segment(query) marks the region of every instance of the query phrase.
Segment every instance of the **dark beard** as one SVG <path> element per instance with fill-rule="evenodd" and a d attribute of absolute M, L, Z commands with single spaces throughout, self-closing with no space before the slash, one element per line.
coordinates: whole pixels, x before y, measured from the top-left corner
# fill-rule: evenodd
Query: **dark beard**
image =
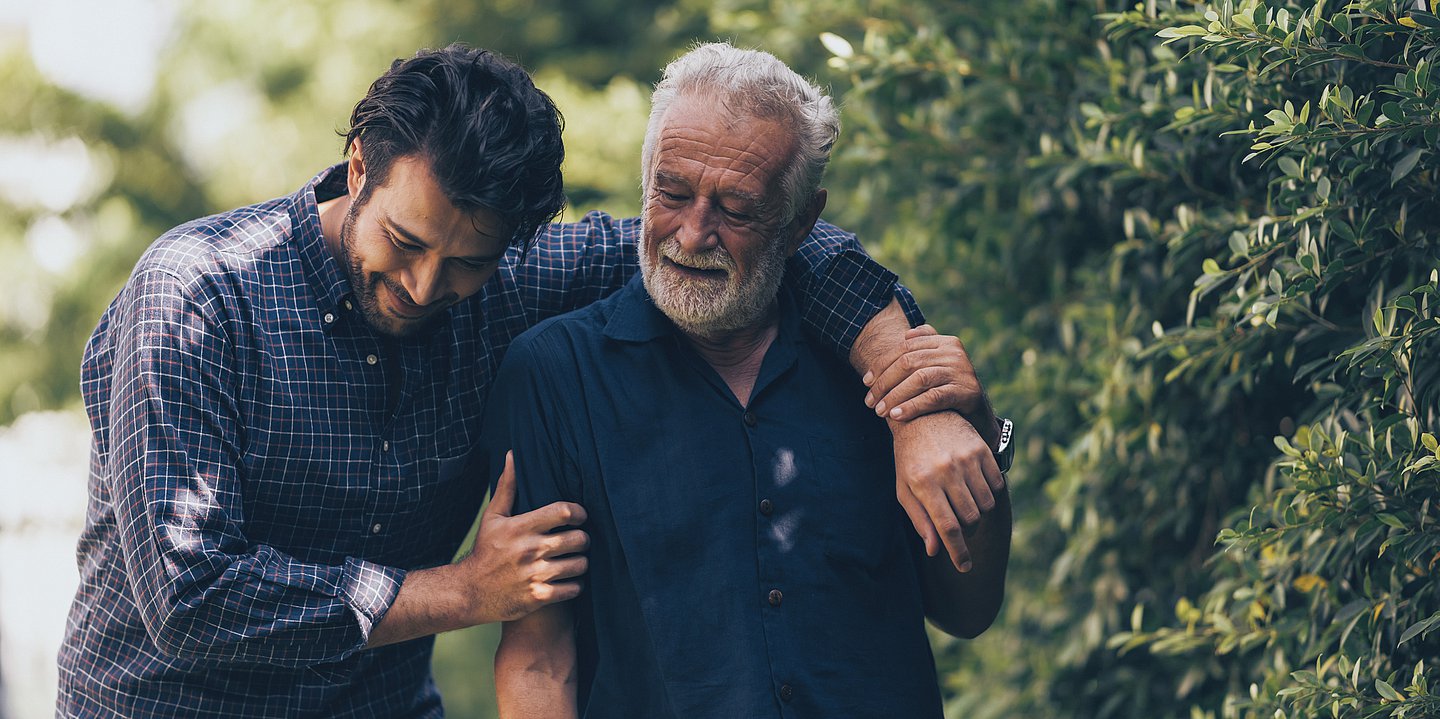
<path fill-rule="evenodd" d="M 365 324 L 378 334 L 397 339 L 414 336 L 434 327 L 445 312 L 436 312 L 434 316 L 419 321 L 403 322 L 384 314 L 379 305 L 377 290 L 378 285 L 383 283 L 393 292 L 407 301 L 411 299 L 403 287 L 381 273 L 372 273 L 366 276 L 354 246 L 354 226 L 360 210 L 369 198 L 363 190 L 357 199 L 348 208 L 340 229 L 340 242 L 344 258 L 343 267 Z"/>

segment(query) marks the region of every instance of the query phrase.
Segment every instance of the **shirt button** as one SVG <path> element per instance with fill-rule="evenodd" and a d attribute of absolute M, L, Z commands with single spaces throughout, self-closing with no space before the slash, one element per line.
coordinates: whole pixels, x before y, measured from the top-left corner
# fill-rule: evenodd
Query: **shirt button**
<path fill-rule="evenodd" d="M 776 607 L 780 606 L 783 600 L 783 595 L 781 591 L 777 589 L 772 589 L 768 595 L 768 600 L 769 604 Z"/>
<path fill-rule="evenodd" d="M 755 416 L 752 412 L 746 411 L 742 417 L 744 424 L 748 427 L 753 428 L 757 425 L 757 420 Z"/>
<path fill-rule="evenodd" d="M 779 695 L 782 701 L 789 702 L 793 699 L 794 691 L 792 686 L 788 684 L 783 684 L 779 690 Z"/>
<path fill-rule="evenodd" d="M 370 365 L 374 365 L 378 363 L 378 358 L 375 354 L 371 354 L 366 357 L 366 363 Z"/>
<path fill-rule="evenodd" d="M 759 504 L 759 509 L 762 514 L 769 517 L 773 512 L 774 508 L 772 500 L 766 499 L 762 499 Z"/>
<path fill-rule="evenodd" d="M 348 311 L 353 310 L 353 306 L 350 300 L 347 299 L 343 301 L 343 305 L 344 309 Z"/>
<path fill-rule="evenodd" d="M 370 529 L 372 534 L 379 534 L 382 529 L 382 525 L 379 523 L 374 523 Z"/>
<path fill-rule="evenodd" d="M 323 321 L 327 324 L 330 324 L 334 322 L 337 317 L 332 313 L 326 312 L 323 317 Z"/>
<path fill-rule="evenodd" d="M 389 441 L 382 441 L 382 451 L 389 451 L 391 446 Z"/>

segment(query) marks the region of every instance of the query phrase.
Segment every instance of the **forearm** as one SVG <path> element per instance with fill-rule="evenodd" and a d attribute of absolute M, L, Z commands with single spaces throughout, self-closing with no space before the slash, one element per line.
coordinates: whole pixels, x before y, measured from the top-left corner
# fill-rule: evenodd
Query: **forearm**
<path fill-rule="evenodd" d="M 973 532 L 965 540 L 970 551 L 972 566 L 969 572 L 960 573 L 944 554 L 919 557 L 926 615 L 936 627 L 954 636 L 973 638 L 987 629 L 998 615 L 1002 603 L 1010 549 L 1012 517 L 1008 490 L 995 492 L 995 508 L 984 514 Z"/>
<path fill-rule="evenodd" d="M 369 649 L 472 626 L 481 622 L 473 616 L 473 603 L 468 602 L 463 590 L 464 584 L 455 575 L 459 570 L 455 564 L 412 571 L 407 574 L 393 603 L 380 622 L 373 627 L 365 647 Z"/>
<path fill-rule="evenodd" d="M 578 680 L 573 632 L 570 628 L 570 614 L 567 608 L 560 606 L 543 609 L 520 621 L 507 623 L 495 657 L 495 673 L 497 702 L 501 719 L 570 719 L 578 716 L 576 693 Z"/>

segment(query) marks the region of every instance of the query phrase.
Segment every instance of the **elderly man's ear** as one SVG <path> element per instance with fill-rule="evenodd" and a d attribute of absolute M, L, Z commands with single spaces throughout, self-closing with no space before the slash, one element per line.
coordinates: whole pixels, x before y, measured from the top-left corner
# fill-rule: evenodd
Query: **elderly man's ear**
<path fill-rule="evenodd" d="M 814 194 L 806 207 L 795 220 L 794 227 L 787 246 L 787 257 L 794 254 L 805 238 L 809 235 L 825 206 L 827 199 L 827 191 L 823 187 Z"/>

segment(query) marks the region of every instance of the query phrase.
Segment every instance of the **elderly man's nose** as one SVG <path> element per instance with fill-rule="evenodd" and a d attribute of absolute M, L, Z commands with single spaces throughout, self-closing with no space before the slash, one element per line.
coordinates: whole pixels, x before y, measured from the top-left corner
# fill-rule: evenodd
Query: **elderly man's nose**
<path fill-rule="evenodd" d="M 718 238 L 713 213 L 707 210 L 696 208 L 686 214 L 678 235 L 678 239 L 682 249 L 688 253 L 693 254 L 703 252 L 712 248 L 718 244 Z"/>

